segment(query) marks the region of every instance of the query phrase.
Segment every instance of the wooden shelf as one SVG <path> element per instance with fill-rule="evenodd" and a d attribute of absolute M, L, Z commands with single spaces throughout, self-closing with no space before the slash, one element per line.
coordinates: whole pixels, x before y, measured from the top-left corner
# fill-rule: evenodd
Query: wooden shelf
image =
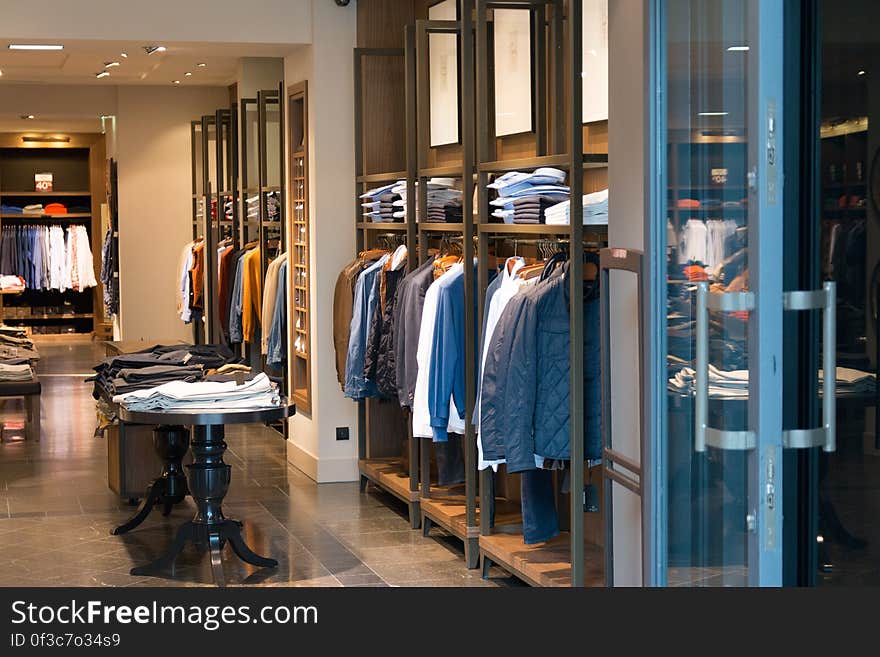
<path fill-rule="evenodd" d="M 461 164 L 453 165 L 434 167 L 422 168 L 418 170 L 417 175 L 420 177 L 454 177 L 461 178 L 464 172 L 462 163 Z"/>
<path fill-rule="evenodd" d="M 94 318 L 94 313 L 51 314 L 16 316 L 10 315 L 4 311 L 4 317 L 5 321 L 18 320 L 30 320 L 63 319 L 87 319 Z"/>
<path fill-rule="evenodd" d="M 365 459 L 359 460 L 359 470 L 361 475 L 380 487 L 406 503 L 419 501 L 419 495 L 417 491 L 410 491 L 410 485 L 409 474 L 404 471 L 402 459 L 398 458 L 385 458 L 383 459 Z"/>
<path fill-rule="evenodd" d="M 407 227 L 407 223 L 391 222 L 357 222 L 357 229 L 370 230 L 397 231 L 405 231 Z"/>
<path fill-rule="evenodd" d="M 499 532 L 490 535 L 480 536 L 479 541 L 481 556 L 487 557 L 493 562 L 530 585 L 541 587 L 571 587 L 570 534 L 566 532 L 548 542 L 535 545 L 524 545 L 522 531 L 513 533 Z M 599 546 L 589 543 L 585 543 L 584 585 L 590 587 L 601 587 L 605 586 L 604 569 L 604 550 Z"/>
<path fill-rule="evenodd" d="M 420 222 L 418 225 L 419 232 L 454 232 L 461 233 L 464 229 L 464 224 L 462 223 L 425 222 Z"/>
<path fill-rule="evenodd" d="M 420 497 L 421 512 L 434 523 L 464 541 L 468 538 L 466 498 L 464 492 L 464 484 L 451 487 L 431 487 L 431 497 Z M 521 523 L 521 505 L 512 503 L 503 499 L 497 499 L 496 503 L 495 516 L 496 525 L 515 523 Z M 477 535 L 479 525 L 480 509 L 476 508 L 475 525 L 471 530 L 471 538 Z"/>
<path fill-rule="evenodd" d="M 564 235 L 570 234 L 570 225 L 523 224 L 479 224 L 479 232 L 487 234 L 509 234 Z"/>
<path fill-rule="evenodd" d="M 16 191 L 6 191 L 0 190 L 0 196 L 29 197 L 49 197 L 72 196 L 91 196 L 90 191 L 62 191 L 42 192 L 32 191 L 28 192 Z"/>
<path fill-rule="evenodd" d="M 544 167 L 552 167 L 564 170 L 568 169 L 570 165 L 570 157 L 566 154 L 552 155 L 486 162 L 479 165 L 478 170 L 482 172 L 499 173 L 532 169 Z M 601 168 L 608 166 L 608 154 L 583 154 L 583 168 Z"/>
<path fill-rule="evenodd" d="M 394 172 L 389 172 L 363 175 L 357 176 L 356 181 L 360 183 L 385 183 L 396 182 L 400 180 L 404 180 L 408 177 L 406 171 L 398 171 Z"/>
<path fill-rule="evenodd" d="M 281 187 L 279 186 L 262 186 L 260 189 L 261 192 L 266 193 L 278 192 L 279 194 L 281 191 Z"/>
<path fill-rule="evenodd" d="M 5 219 L 25 219 L 33 221 L 34 220 L 67 220 L 87 218 L 92 217 L 91 213 L 78 213 L 56 214 L 36 214 L 14 213 L 12 214 L 4 214 L 0 215 L 0 218 Z"/>

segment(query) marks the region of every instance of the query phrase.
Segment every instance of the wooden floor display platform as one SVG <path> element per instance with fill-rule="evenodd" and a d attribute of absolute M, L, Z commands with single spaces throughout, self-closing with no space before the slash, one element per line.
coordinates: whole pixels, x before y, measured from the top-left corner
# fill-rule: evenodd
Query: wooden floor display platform
<path fill-rule="evenodd" d="M 402 459 L 398 458 L 385 458 L 381 459 L 359 460 L 359 468 L 361 475 L 406 503 L 419 502 L 419 492 L 410 490 L 409 476 L 405 470 Z"/>
<path fill-rule="evenodd" d="M 480 536 L 479 541 L 480 552 L 484 568 L 484 573 L 488 571 L 486 559 L 503 568 L 532 586 L 549 587 L 567 587 L 571 585 L 570 568 L 570 535 L 566 532 L 548 542 L 535 545 L 524 545 L 522 533 L 498 533 Z M 585 552 L 584 585 L 590 587 L 604 586 L 604 552 L 602 548 L 590 543 L 585 543 Z"/>
<path fill-rule="evenodd" d="M 468 538 L 466 511 L 466 501 L 463 485 L 449 487 L 432 487 L 431 492 L 431 497 L 420 497 L 422 515 L 429 520 L 462 540 Z M 500 498 L 496 503 L 495 519 L 496 525 L 516 523 L 520 523 L 521 509 L 520 503 L 511 503 Z M 472 530 L 471 538 L 478 536 L 480 511 L 478 507 L 475 520 L 476 525 Z M 430 523 L 423 523 L 426 536 L 430 528 Z"/>

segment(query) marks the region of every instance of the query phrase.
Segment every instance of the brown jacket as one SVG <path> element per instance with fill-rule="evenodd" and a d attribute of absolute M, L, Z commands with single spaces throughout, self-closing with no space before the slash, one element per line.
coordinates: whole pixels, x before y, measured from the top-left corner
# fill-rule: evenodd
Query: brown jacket
<path fill-rule="evenodd" d="M 336 361 L 337 377 L 341 387 L 344 391 L 345 373 L 351 321 L 352 317 L 354 290 L 357 278 L 366 263 L 359 258 L 344 267 L 338 276 L 334 292 L 333 315 L 333 332 Z"/>

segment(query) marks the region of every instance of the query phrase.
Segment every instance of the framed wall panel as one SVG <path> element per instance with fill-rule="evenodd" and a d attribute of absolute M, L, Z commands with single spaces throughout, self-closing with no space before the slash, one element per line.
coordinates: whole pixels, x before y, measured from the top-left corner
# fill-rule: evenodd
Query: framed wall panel
<path fill-rule="evenodd" d="M 531 22 L 530 9 L 496 9 L 494 13 L 493 29 L 494 79 L 495 120 L 495 134 L 499 137 L 515 134 L 531 132 L 533 128 Z"/>

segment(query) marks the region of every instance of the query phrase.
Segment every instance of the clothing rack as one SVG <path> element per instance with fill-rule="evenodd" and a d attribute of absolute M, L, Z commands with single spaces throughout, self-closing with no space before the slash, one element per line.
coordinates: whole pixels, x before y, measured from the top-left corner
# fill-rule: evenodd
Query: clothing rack
<path fill-rule="evenodd" d="M 502 0 L 475 0 L 476 42 L 476 65 L 478 232 L 516 251 L 521 244 L 547 250 L 564 251 L 579 243 L 590 249 L 603 245 L 602 235 L 589 235 L 596 227 L 583 225 L 583 193 L 585 180 L 593 186 L 607 185 L 607 153 L 584 153 L 584 129 L 582 123 L 581 2 L 552 2 L 523 4 L 532 12 L 533 44 L 537 60 L 546 66 L 536 66 L 535 93 L 534 158 L 504 157 L 504 141 L 494 134 L 491 69 L 492 47 L 489 10 L 510 5 Z M 593 540 L 602 534 L 600 522 L 591 522 L 588 542 L 581 496 L 585 494 L 584 457 L 583 355 L 584 313 L 570 313 L 570 423 L 571 491 L 567 524 L 559 513 L 563 532 L 557 539 L 538 545 L 524 545 L 519 509 L 496 495 L 496 477 L 489 468 L 480 472 L 480 508 L 479 545 L 484 577 L 489 575 L 491 564 L 497 564 L 529 584 L 541 586 L 575 586 L 604 584 L 602 550 Z M 514 225 L 490 223 L 489 176 L 510 171 L 528 171 L 541 167 L 551 167 L 567 170 L 570 193 L 569 225 Z M 478 325 L 482 326 L 489 268 L 488 240 L 481 240 L 478 245 Z M 583 298 L 583 258 L 571 258 L 569 268 L 570 299 Z M 565 498 L 557 495 L 558 507 Z"/>
<path fill-rule="evenodd" d="M 407 246 L 407 272 L 414 270 L 417 264 L 418 234 L 415 218 L 416 143 L 415 138 L 415 28 L 411 24 L 404 29 L 404 48 L 354 48 L 355 144 L 355 184 L 354 205 L 357 253 L 377 246 L 392 252 L 391 246 L 403 243 Z M 368 483 L 385 491 L 407 505 L 410 528 L 421 527 L 419 492 L 419 449 L 411 434 L 411 422 L 396 400 L 365 399 L 358 401 L 358 461 L 361 491 L 365 491 Z M 360 195 L 374 186 L 405 180 L 407 193 L 407 217 L 405 222 L 364 222 Z M 404 94 L 400 93 L 400 77 L 404 79 Z"/>

